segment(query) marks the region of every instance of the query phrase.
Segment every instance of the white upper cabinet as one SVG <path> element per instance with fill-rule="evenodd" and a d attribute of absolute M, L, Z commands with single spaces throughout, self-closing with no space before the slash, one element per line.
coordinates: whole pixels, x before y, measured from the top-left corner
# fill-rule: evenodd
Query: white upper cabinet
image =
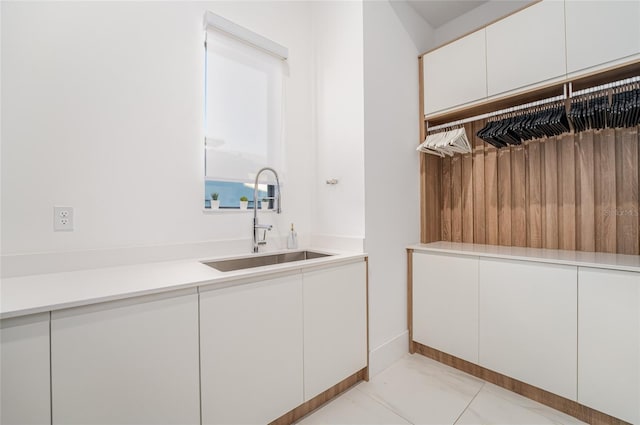
<path fill-rule="evenodd" d="M 631 423 L 640 425 L 640 273 L 605 270 L 581 267 L 579 271 L 578 314 L 578 402 Z"/>
<path fill-rule="evenodd" d="M 567 0 L 566 7 L 567 72 L 571 73 L 634 55 L 640 53 L 640 1 L 587 1 Z"/>
<path fill-rule="evenodd" d="M 486 27 L 487 53 L 487 77 L 488 95 L 491 96 L 565 76 L 566 72 L 564 5 L 562 1 L 545 0 Z M 604 25 L 611 26 L 612 24 L 605 21 Z"/>
<path fill-rule="evenodd" d="M 487 86 L 485 38 L 485 29 L 482 29 L 423 56 L 424 90 L 424 112 L 428 114 L 485 98 L 487 94 Z"/>

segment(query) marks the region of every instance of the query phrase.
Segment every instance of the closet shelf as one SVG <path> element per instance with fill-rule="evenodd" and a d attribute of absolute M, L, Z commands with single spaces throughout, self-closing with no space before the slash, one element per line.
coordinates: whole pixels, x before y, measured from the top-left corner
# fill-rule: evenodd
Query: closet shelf
<path fill-rule="evenodd" d="M 640 59 L 631 63 L 600 70 L 577 77 L 564 79 L 516 93 L 488 99 L 461 106 L 457 108 L 424 116 L 424 120 L 430 127 L 447 123 L 512 107 L 526 103 L 533 102 L 552 97 L 563 95 L 565 84 L 571 83 L 573 91 L 580 90 L 618 80 L 640 75 Z"/>

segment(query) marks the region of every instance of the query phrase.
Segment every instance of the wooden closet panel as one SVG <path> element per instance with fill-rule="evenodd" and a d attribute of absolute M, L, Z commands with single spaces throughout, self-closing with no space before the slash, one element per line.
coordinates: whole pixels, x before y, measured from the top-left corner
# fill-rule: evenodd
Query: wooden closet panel
<path fill-rule="evenodd" d="M 485 163 L 484 160 L 484 141 L 475 135 L 477 132 L 485 126 L 485 120 L 475 121 L 471 127 L 471 132 L 467 132 L 473 148 L 473 189 L 474 219 L 473 223 L 474 235 L 474 243 L 478 243 L 482 244 L 486 243 L 486 211 L 483 206 L 485 205 L 484 192 L 485 183 L 484 179 L 485 175 L 484 168 Z"/>
<path fill-rule="evenodd" d="M 474 136 L 483 123 L 467 124 L 467 134 L 473 146 L 473 153 L 442 158 L 422 154 L 421 162 L 423 181 L 421 209 L 429 216 L 423 216 L 422 236 L 424 242 L 441 240 L 457 242 L 632 254 L 640 256 L 640 128 L 596 130 L 528 141 L 521 146 L 497 149 Z"/>
<path fill-rule="evenodd" d="M 576 170 L 575 159 L 574 134 L 567 134 L 557 137 L 558 151 L 558 200 L 559 204 L 558 221 L 558 248 L 565 250 L 576 250 L 576 210 L 575 206 L 576 198 Z"/>
<path fill-rule="evenodd" d="M 485 148 L 485 162 L 484 166 L 485 174 L 485 207 L 486 229 L 486 243 L 496 245 L 499 243 L 498 236 L 498 185 L 497 150 L 494 146 L 487 145 Z"/>
<path fill-rule="evenodd" d="M 615 213 L 616 205 L 616 193 L 615 130 L 611 129 L 599 131 L 594 132 L 594 140 L 595 154 L 594 158 L 595 168 L 594 172 L 595 188 L 596 216 L 595 223 L 596 251 L 614 253 L 617 251 L 617 240 L 616 217 Z"/>
<path fill-rule="evenodd" d="M 462 161 L 462 156 L 456 154 L 451 160 L 452 197 L 451 218 L 452 228 L 451 235 L 451 241 L 456 242 L 462 242 Z"/>
<path fill-rule="evenodd" d="M 542 248 L 542 200 L 541 169 L 541 143 L 537 140 L 527 143 L 528 157 L 528 174 L 529 178 L 528 183 L 528 206 L 529 210 L 528 217 L 528 246 L 535 248 Z"/>
<path fill-rule="evenodd" d="M 507 246 L 511 246 L 511 157 L 509 148 L 503 148 L 498 151 L 498 233 L 499 245 Z"/>
<path fill-rule="evenodd" d="M 594 152 L 593 131 L 587 131 L 574 136 L 576 161 L 576 249 L 582 251 L 595 251 L 595 215 L 594 192 Z"/>
<path fill-rule="evenodd" d="M 473 165 L 472 154 L 466 154 L 462 156 L 462 241 L 466 243 L 473 243 L 474 239 L 473 225 L 474 219 L 473 213 L 474 209 L 473 200 Z M 470 134 L 470 130 L 467 128 L 467 134 Z"/>
<path fill-rule="evenodd" d="M 428 219 L 422 223 L 421 230 L 421 242 L 426 243 L 441 240 L 441 228 L 440 224 L 441 206 L 440 184 L 441 174 L 441 164 L 440 159 L 428 154 L 421 154 L 420 166 L 422 179 L 421 186 L 422 197 L 421 202 L 421 213 L 423 217 L 428 217 Z"/>
<path fill-rule="evenodd" d="M 451 241 L 452 233 L 452 197 L 451 160 L 450 158 L 442 158 L 442 183 L 441 187 L 442 203 L 442 210 L 441 214 L 442 226 L 442 241 Z"/>
<path fill-rule="evenodd" d="M 544 178 L 543 182 L 544 188 L 544 199 L 543 203 L 544 207 L 543 234 L 543 248 L 558 249 L 558 173 L 557 150 L 557 138 L 547 138 L 544 144 L 544 157 L 543 161 L 544 167 Z"/>
<path fill-rule="evenodd" d="M 616 209 L 617 249 L 618 253 L 638 255 L 640 251 L 638 244 L 639 236 L 638 227 L 638 128 L 625 128 L 616 130 L 616 161 L 619 165 L 616 169 L 617 176 L 616 181 Z"/>
<path fill-rule="evenodd" d="M 512 165 L 511 169 L 512 185 L 511 183 L 512 192 L 511 196 L 512 206 L 511 229 L 512 245 L 523 247 L 527 245 L 526 218 L 526 167 L 525 146 L 515 146 L 511 148 L 511 161 Z"/>

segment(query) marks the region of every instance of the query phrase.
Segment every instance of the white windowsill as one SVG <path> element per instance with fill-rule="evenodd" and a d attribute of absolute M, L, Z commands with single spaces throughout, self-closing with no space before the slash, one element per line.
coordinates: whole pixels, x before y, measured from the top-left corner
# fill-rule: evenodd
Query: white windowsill
<path fill-rule="evenodd" d="M 250 213 L 254 213 L 252 208 L 245 209 L 231 208 L 223 208 L 217 209 L 203 208 L 203 213 L 208 214 L 227 214 Z M 258 212 L 263 213 L 272 213 L 276 210 L 272 209 L 265 210 L 259 209 L 258 208 Z"/>

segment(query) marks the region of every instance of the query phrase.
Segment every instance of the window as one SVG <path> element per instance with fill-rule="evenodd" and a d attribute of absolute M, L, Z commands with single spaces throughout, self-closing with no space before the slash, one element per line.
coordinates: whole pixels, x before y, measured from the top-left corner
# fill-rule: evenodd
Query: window
<path fill-rule="evenodd" d="M 255 177 L 258 170 L 266 166 L 274 168 L 282 175 L 284 171 L 282 126 L 283 108 L 284 70 L 287 49 L 208 11 L 206 15 L 205 123 L 205 208 L 210 206 L 210 194 L 219 193 L 219 204 L 221 208 L 238 208 L 240 196 L 246 196 L 252 202 Z M 259 188 L 259 200 L 269 195 L 271 173 L 265 173 Z"/>

